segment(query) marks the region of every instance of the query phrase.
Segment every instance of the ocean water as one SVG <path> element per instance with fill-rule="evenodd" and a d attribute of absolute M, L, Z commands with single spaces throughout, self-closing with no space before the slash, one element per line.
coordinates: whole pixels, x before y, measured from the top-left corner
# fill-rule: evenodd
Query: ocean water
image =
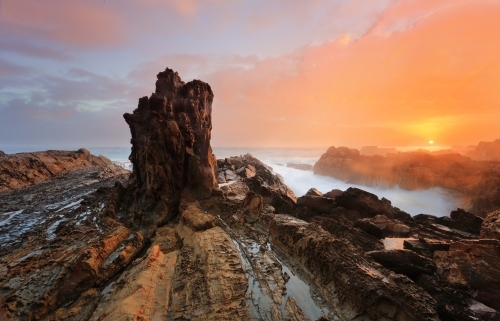
<path fill-rule="evenodd" d="M 451 211 L 459 207 L 459 201 L 449 194 L 446 190 L 439 188 L 409 191 L 397 187 L 389 188 L 370 187 L 352 184 L 329 177 L 315 174 L 311 171 L 305 171 L 287 167 L 286 163 L 314 164 L 328 148 L 227 148 L 213 147 L 214 153 L 219 159 L 249 153 L 273 168 L 274 172 L 282 176 L 285 182 L 297 196 L 302 196 L 313 187 L 324 193 L 336 189 L 345 190 L 350 187 L 357 187 L 377 195 L 379 198 L 384 197 L 391 201 L 393 205 L 412 215 L 424 213 L 439 216 L 449 215 Z M 131 151 L 130 147 L 116 147 L 104 148 L 87 148 L 92 154 L 105 156 L 127 169 L 131 170 L 131 164 L 128 158 Z M 23 150 L 5 149 L 5 153 L 36 151 L 36 149 Z M 45 150 L 40 148 L 37 150 Z"/>

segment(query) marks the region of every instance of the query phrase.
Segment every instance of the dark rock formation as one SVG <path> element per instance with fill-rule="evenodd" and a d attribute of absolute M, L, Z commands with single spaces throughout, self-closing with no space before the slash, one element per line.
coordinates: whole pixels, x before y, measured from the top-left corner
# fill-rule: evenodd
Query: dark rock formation
<path fill-rule="evenodd" d="M 500 240 L 484 240 L 464 240 L 456 242 L 452 242 L 449 251 L 436 251 L 434 254 L 434 260 L 437 266 L 437 274 L 451 284 L 456 284 L 469 285 L 477 291 L 475 299 L 495 309 L 500 310 Z"/>
<path fill-rule="evenodd" d="M 437 310 L 442 320 L 455 320 L 459 321 L 476 320 L 495 321 L 500 318 L 500 314 L 495 310 L 488 307 L 473 299 L 474 290 L 469 287 L 459 284 L 451 284 L 442 280 L 436 275 L 421 274 L 417 280 L 417 284 L 423 288 L 428 293 L 437 301 Z"/>
<path fill-rule="evenodd" d="M 405 237 L 410 236 L 411 228 L 397 220 L 392 220 L 388 218 L 384 215 L 377 215 L 372 218 L 367 218 L 356 221 L 355 226 L 378 238 L 391 237 Z"/>
<path fill-rule="evenodd" d="M 131 114 L 125 114 L 124 118 L 130 127 L 132 148 L 130 159 L 133 164 L 133 170 L 128 188 L 125 196 L 127 204 L 126 216 L 136 224 L 143 226 L 154 226 L 165 223 L 177 215 L 182 192 L 201 199 L 210 197 L 216 185 L 214 173 L 215 160 L 210 145 L 212 123 L 211 118 L 213 94 L 209 85 L 197 79 L 185 84 L 175 72 L 168 68 L 157 75 L 156 90 L 149 99 L 145 96 L 139 100 L 138 108 Z"/>
<path fill-rule="evenodd" d="M 357 188 L 353 188 L 351 187 L 335 198 L 335 202 L 339 205 L 347 209 L 354 210 L 360 213 L 362 217 L 368 218 L 369 217 L 374 217 L 375 215 L 382 214 L 391 219 L 400 219 L 404 221 L 412 221 L 411 215 L 392 206 L 390 201 L 384 198 L 380 199 L 375 195 Z"/>
<path fill-rule="evenodd" d="M 29 186 L 52 179 L 58 176 L 83 169 L 92 168 L 102 168 L 104 176 L 104 171 L 112 172 L 123 170 L 118 166 L 113 164 L 110 160 L 103 156 L 97 156 L 91 155 L 89 151 L 85 149 L 81 149 L 75 152 L 73 151 L 59 151 L 53 150 L 42 152 L 22 153 L 5 155 L 1 158 L 0 165 L 0 192 L 11 191 Z"/>
<path fill-rule="evenodd" d="M 448 251 L 450 247 L 450 243 L 446 241 L 437 240 L 422 238 L 418 239 L 404 240 L 403 245 L 404 249 L 411 250 L 421 255 L 433 258 L 434 251 Z"/>
<path fill-rule="evenodd" d="M 467 232 L 479 235 L 482 223 L 483 223 L 483 219 L 471 213 L 467 212 L 462 209 L 458 209 L 450 213 L 450 218 L 454 221 L 451 227 L 457 229 Z"/>
<path fill-rule="evenodd" d="M 322 196 L 327 197 L 332 199 L 336 199 L 335 198 L 343 193 L 344 192 L 338 189 L 334 189 L 330 191 L 322 195 Z"/>
<path fill-rule="evenodd" d="M 6 154 L 6 153 L 0 150 L 0 157 L 7 155 Z"/>
<path fill-rule="evenodd" d="M 301 164 L 291 163 L 287 163 L 287 167 L 289 167 L 301 170 L 309 171 L 313 171 L 314 168 L 313 165 L 307 164 Z"/>
<path fill-rule="evenodd" d="M 324 213 L 331 213 L 335 208 L 335 201 L 329 198 L 314 195 L 310 194 L 305 194 L 307 195 L 302 196 L 297 199 L 297 205 L 307 207 L 316 212 L 321 214 Z"/>
<path fill-rule="evenodd" d="M 500 239 L 500 210 L 499 210 L 492 212 L 487 215 L 483 223 L 481 228 L 480 233 L 481 238 Z"/>
<path fill-rule="evenodd" d="M 421 274 L 433 274 L 436 270 L 436 264 L 429 258 L 419 255 L 413 251 L 397 249 L 395 250 L 387 250 L 366 252 L 368 255 L 388 269 L 394 271 L 395 273 L 402 274 L 414 279 Z"/>

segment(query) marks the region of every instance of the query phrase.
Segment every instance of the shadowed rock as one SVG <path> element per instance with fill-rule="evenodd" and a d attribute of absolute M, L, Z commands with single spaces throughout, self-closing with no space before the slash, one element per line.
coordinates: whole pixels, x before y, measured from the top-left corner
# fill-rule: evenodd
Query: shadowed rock
<path fill-rule="evenodd" d="M 130 159 L 133 164 L 133 170 L 125 198 L 127 205 L 126 216 L 132 223 L 147 227 L 165 223 L 177 215 L 181 194 L 186 193 L 196 198 L 201 199 L 210 197 L 217 183 L 214 174 L 215 159 L 210 146 L 212 123 L 211 118 L 213 94 L 209 85 L 197 79 L 185 84 L 175 72 L 168 68 L 157 75 L 156 90 L 150 98 L 144 97 L 140 99 L 137 109 L 131 114 L 125 114 L 124 118 L 130 127 L 132 148 Z"/>
<path fill-rule="evenodd" d="M 385 267 L 399 274 L 403 274 L 413 279 L 422 274 L 433 274 L 436 270 L 436 266 L 432 260 L 426 257 L 418 255 L 414 251 L 397 249 L 395 250 L 386 250 L 369 252 L 366 254 Z"/>
<path fill-rule="evenodd" d="M 485 238 L 500 239 L 500 210 L 497 210 L 487 215 L 482 225 L 480 233 L 481 238 Z"/>

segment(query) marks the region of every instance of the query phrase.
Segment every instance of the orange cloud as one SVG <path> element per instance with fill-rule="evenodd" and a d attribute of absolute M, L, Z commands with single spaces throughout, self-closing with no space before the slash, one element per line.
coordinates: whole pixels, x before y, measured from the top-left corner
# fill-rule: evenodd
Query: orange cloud
<path fill-rule="evenodd" d="M 463 144 L 500 138 L 500 131 L 496 124 L 500 123 L 500 43 L 496 40 L 500 32 L 500 3 L 491 1 L 399 1 L 387 9 L 373 28 L 362 37 L 354 40 L 344 37 L 318 45 L 304 47 L 291 54 L 265 59 L 250 69 L 227 67 L 199 78 L 208 80 L 215 92 L 214 121 L 214 145 L 323 146 L 338 144 L 357 146 L 369 144 L 388 145 L 401 145 L 424 144 L 432 138 L 437 144 Z"/>
<path fill-rule="evenodd" d="M 41 40 L 36 38 L 50 39 L 68 45 L 75 45 L 82 47 L 108 46 L 124 42 L 125 37 L 121 30 L 123 22 L 121 16 L 108 8 L 104 2 L 52 0 L 50 2 L 35 0 L 3 0 L 0 4 L 0 20 L 4 28 L 9 29 L 11 33 L 18 33 L 22 35 L 30 35 L 34 41 Z"/>

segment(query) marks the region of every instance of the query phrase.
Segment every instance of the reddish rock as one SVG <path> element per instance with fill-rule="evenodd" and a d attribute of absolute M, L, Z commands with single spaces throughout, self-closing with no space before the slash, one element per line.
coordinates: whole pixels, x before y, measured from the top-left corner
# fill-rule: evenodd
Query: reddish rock
<path fill-rule="evenodd" d="M 481 229 L 480 234 L 481 238 L 483 238 L 500 239 L 500 210 L 498 210 L 488 214 L 483 223 Z"/>
<path fill-rule="evenodd" d="M 497 139 L 492 142 L 481 142 L 472 150 L 465 153 L 465 156 L 469 157 L 476 160 L 487 161 L 500 161 L 500 139 Z"/>
<path fill-rule="evenodd" d="M 251 223 L 256 221 L 259 219 L 264 207 L 264 202 L 262 196 L 258 195 L 253 192 L 248 192 L 245 198 L 242 203 L 243 212 L 246 217 L 246 221 Z"/>
<path fill-rule="evenodd" d="M 384 215 L 377 215 L 372 218 L 367 218 L 356 221 L 355 226 L 379 238 L 390 237 L 406 237 L 410 235 L 411 230 L 408 226 L 397 220 L 392 220 L 388 218 Z"/>
<path fill-rule="evenodd" d="M 314 166 L 314 173 L 322 175 L 331 176 L 350 183 L 368 186 L 384 186 L 389 187 L 398 186 L 406 190 L 424 189 L 439 187 L 456 191 L 463 193 L 464 199 L 468 205 L 466 210 L 480 216 L 490 212 L 493 206 L 500 207 L 500 164 L 496 162 L 475 161 L 467 157 L 457 154 L 432 155 L 424 152 L 409 152 L 394 154 L 368 156 L 360 155 L 358 151 L 343 147 L 330 147 L 321 157 Z"/>
<path fill-rule="evenodd" d="M 133 164 L 133 170 L 125 198 L 127 202 L 125 214 L 134 224 L 147 227 L 167 222 L 178 214 L 178 209 L 182 192 L 200 199 L 211 197 L 212 191 L 217 185 L 214 173 L 215 162 L 210 145 L 212 122 L 211 118 L 213 94 L 209 85 L 197 79 L 185 84 L 175 71 L 168 68 L 157 75 L 156 90 L 150 98 L 144 97 L 139 100 L 138 108 L 131 114 L 125 114 L 124 118 L 130 127 L 132 148 L 130 159 Z"/>
<path fill-rule="evenodd" d="M 394 250 L 384 250 L 367 252 L 367 254 L 380 264 L 396 273 L 405 275 L 413 279 L 414 279 L 421 274 L 433 274 L 436 270 L 436 264 L 429 258 L 419 255 L 413 251 L 401 249 L 396 249 Z"/>
<path fill-rule="evenodd" d="M 380 199 L 374 194 L 365 191 L 357 188 L 350 187 L 340 195 L 335 198 L 335 202 L 339 205 L 347 209 L 354 210 L 360 213 L 364 218 L 374 217 L 375 215 L 382 214 L 392 219 L 399 219 L 413 221 L 411 215 L 392 206 L 390 201 L 384 198 Z"/>
<path fill-rule="evenodd" d="M 62 151 L 52 150 L 40 152 L 10 154 L 2 156 L 0 162 L 0 192 L 12 191 L 34 185 L 74 171 L 91 168 L 102 168 L 107 167 L 115 173 L 120 171 L 126 173 L 124 169 L 114 164 L 104 156 L 97 156 L 91 155 L 89 151 L 85 149 L 81 149 L 77 151 Z"/>
<path fill-rule="evenodd" d="M 337 196 L 342 195 L 343 191 L 342 191 L 338 189 L 334 189 L 322 195 L 325 197 L 332 198 L 330 199 L 335 199 Z"/>
<path fill-rule="evenodd" d="M 478 292 L 475 299 L 495 309 L 500 310 L 500 240 L 464 240 L 451 243 L 450 250 L 446 252 L 437 250 L 434 254 L 434 260 L 437 266 L 437 273 L 445 280 L 453 284 L 459 284 L 471 286 Z"/>
<path fill-rule="evenodd" d="M 335 201 L 329 198 L 324 197 L 320 196 L 316 196 L 311 194 L 307 194 L 297 199 L 297 205 L 307 207 L 316 212 L 320 214 L 325 213 L 331 213 L 335 207 Z"/>
<path fill-rule="evenodd" d="M 306 193 L 305 195 L 312 196 L 319 196 L 319 197 L 323 196 L 323 193 L 322 193 L 318 190 L 315 188 L 310 188 Z"/>

